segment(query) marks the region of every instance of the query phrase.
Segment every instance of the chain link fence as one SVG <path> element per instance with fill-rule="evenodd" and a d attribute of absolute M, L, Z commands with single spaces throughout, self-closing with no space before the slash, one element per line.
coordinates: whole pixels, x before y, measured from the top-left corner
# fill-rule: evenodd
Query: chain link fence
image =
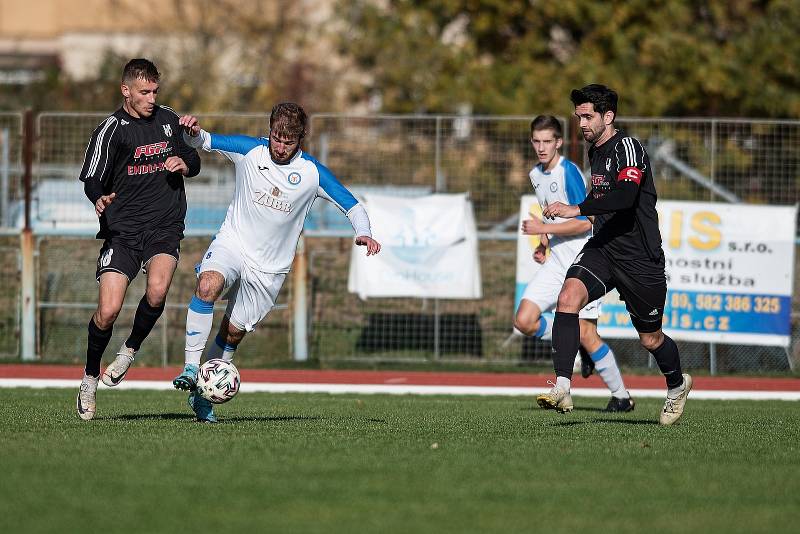
<path fill-rule="evenodd" d="M 535 157 L 528 141 L 530 117 L 420 116 L 355 116 L 320 114 L 311 117 L 311 133 L 306 143 L 308 151 L 334 171 L 356 194 L 376 190 L 405 196 L 435 192 L 468 192 L 474 207 L 479 233 L 484 298 L 473 301 L 426 299 L 371 299 L 363 302 L 346 290 L 351 231 L 347 219 L 320 201 L 311 214 L 306 229 L 309 264 L 309 345 L 311 356 L 323 360 L 413 360 L 513 364 L 550 362 L 547 343 L 509 340 L 513 318 L 517 215 L 520 195 L 531 192 L 528 173 Z M 97 287 L 93 274 L 100 243 L 92 238 L 98 223 L 77 179 L 91 132 L 107 114 L 40 113 L 36 121 L 37 143 L 32 185 L 32 225 L 37 235 L 38 280 L 37 293 L 38 353 L 43 361 L 83 362 L 85 350 L 85 328 L 97 300 Z M 702 119 L 657 119 L 621 118 L 618 125 L 644 142 L 653 160 L 660 199 L 716 201 L 736 200 L 762 204 L 795 204 L 800 176 L 800 122 Z M 187 180 L 187 238 L 182 245 L 182 257 L 165 313 L 142 351 L 141 358 L 152 365 L 182 362 L 185 310 L 194 286 L 194 266 L 224 217 L 235 183 L 233 164 L 216 154 L 201 153 L 203 168 L 199 177 Z M 679 343 L 687 367 L 708 368 L 713 357 L 719 371 L 784 372 L 800 357 L 781 348 Z M 248 367 L 292 358 L 291 276 L 287 279 L 278 307 L 241 346 L 240 361 Z M 210 131 L 264 135 L 268 127 L 266 114 L 202 114 L 202 126 Z M 0 130 L 6 124 L 17 133 L 10 165 L 9 209 L 12 214 L 22 211 L 20 149 L 21 114 L 0 115 Z M 131 284 L 122 314 L 116 323 L 113 344 L 121 343 L 129 331 L 133 311 L 145 288 L 143 275 Z M 609 340 L 623 365 L 651 367 L 649 355 L 632 340 Z M 19 332 L 18 314 L 0 325 L 0 358 L 16 358 L 14 332 Z M 569 127 L 564 152 L 584 159 L 585 148 Z M 800 349 L 800 304 L 795 290 L 792 350 Z M 9 310 L 20 291 L 9 289 Z"/>

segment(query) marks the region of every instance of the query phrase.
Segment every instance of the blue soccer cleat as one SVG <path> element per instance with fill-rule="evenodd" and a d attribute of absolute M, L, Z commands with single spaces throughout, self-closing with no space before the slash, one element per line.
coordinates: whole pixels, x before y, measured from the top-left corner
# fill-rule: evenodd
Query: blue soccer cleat
<path fill-rule="evenodd" d="M 173 380 L 173 386 L 177 389 L 192 391 L 196 388 L 197 377 L 200 367 L 196 364 L 189 363 L 184 366 L 183 372 Z"/>
<path fill-rule="evenodd" d="M 198 422 L 211 423 L 216 423 L 217 419 L 213 412 L 213 404 L 201 396 L 196 391 L 192 391 L 188 398 L 188 404 L 195 413 Z"/>

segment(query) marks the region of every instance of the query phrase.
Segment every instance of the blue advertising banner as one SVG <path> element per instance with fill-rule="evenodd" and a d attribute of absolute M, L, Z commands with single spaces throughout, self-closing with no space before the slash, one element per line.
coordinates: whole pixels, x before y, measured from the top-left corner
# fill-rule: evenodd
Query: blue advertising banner
<path fill-rule="evenodd" d="M 660 226 L 665 254 L 668 292 L 664 316 L 664 330 L 677 340 L 788 346 L 790 342 L 791 306 L 794 267 L 796 206 L 784 207 L 678 201 L 660 201 L 658 205 Z M 602 312 L 598 322 L 600 334 L 605 337 L 636 338 L 637 334 L 630 322 L 630 318 L 616 291 L 612 291 L 602 300 Z M 519 235 L 518 245 L 517 298 L 538 266 L 531 260 L 530 236 Z M 525 219 L 536 199 L 530 194 L 527 205 L 523 199 L 521 216 Z"/>

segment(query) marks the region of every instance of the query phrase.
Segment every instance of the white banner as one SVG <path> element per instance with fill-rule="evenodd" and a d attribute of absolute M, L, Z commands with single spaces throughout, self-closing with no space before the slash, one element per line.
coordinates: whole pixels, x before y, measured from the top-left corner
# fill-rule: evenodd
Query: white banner
<path fill-rule="evenodd" d="M 783 207 L 680 201 L 659 201 L 658 206 L 660 224 L 666 260 L 668 291 L 664 317 L 664 330 L 676 340 L 789 346 L 791 333 L 791 312 L 797 207 Z M 608 337 L 638 338 L 623 304 L 614 290 L 603 299 L 602 313 L 598 322 L 601 335 Z M 520 235 L 518 241 L 517 304 L 525 285 L 538 265 L 531 260 L 532 250 L 529 237 Z M 520 215 L 527 217 L 526 201 L 536 203 L 535 196 L 524 196 Z M 524 263 L 525 271 L 519 268 Z"/>
<path fill-rule="evenodd" d="M 347 289 L 363 298 L 374 297 L 407 297 L 473 299 L 482 298 L 476 227 L 471 203 L 465 194 L 439 194 L 407 198 L 366 193 L 364 203 L 369 214 L 373 235 L 382 245 L 382 251 L 376 256 L 366 257 L 363 247 L 353 247 Z"/>

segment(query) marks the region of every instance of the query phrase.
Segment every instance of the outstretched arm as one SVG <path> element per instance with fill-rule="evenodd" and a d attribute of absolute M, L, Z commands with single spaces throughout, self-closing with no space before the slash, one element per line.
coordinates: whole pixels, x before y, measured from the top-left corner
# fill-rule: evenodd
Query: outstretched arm
<path fill-rule="evenodd" d="M 617 187 L 602 197 L 598 198 L 587 197 L 587 199 L 577 206 L 581 215 L 597 215 L 611 213 L 632 207 L 638 193 L 639 186 L 631 181 L 620 182 Z"/>
<path fill-rule="evenodd" d="M 206 151 L 217 151 L 235 163 L 240 160 L 255 147 L 268 144 L 266 139 L 240 135 L 223 135 L 211 133 L 201 129 L 198 118 L 190 115 L 183 115 L 178 122 L 182 126 L 184 142 L 189 146 L 197 149 L 201 148 Z"/>
<path fill-rule="evenodd" d="M 522 234 L 527 235 L 547 234 L 554 235 L 565 235 L 565 236 L 582 234 L 588 231 L 592 225 L 590 221 L 584 218 L 567 221 L 559 223 L 545 224 L 542 220 L 535 216 L 531 215 L 531 219 L 523 220 L 522 227 Z"/>
<path fill-rule="evenodd" d="M 381 248 L 380 243 L 371 237 L 371 227 L 368 215 L 362 204 L 360 204 L 352 194 L 336 177 L 330 170 L 314 158 L 307 154 L 303 154 L 304 158 L 314 163 L 319 173 L 319 186 L 316 194 L 332 203 L 345 213 L 352 225 L 356 236 L 355 244 L 359 246 L 367 246 L 367 256 L 377 254 Z"/>
<path fill-rule="evenodd" d="M 359 246 L 367 246 L 367 256 L 376 254 L 380 251 L 381 247 L 380 243 L 371 237 L 371 228 L 368 215 L 362 204 L 358 203 L 347 212 L 347 216 L 353 226 L 356 237 L 355 244 Z"/>

